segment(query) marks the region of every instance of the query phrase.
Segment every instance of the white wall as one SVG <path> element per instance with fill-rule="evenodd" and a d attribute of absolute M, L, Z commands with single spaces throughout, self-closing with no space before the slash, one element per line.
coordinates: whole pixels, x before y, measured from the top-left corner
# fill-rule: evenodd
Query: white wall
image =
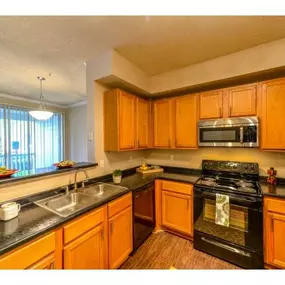
<path fill-rule="evenodd" d="M 66 149 L 67 147 L 66 155 L 66 159 L 70 159 L 78 162 L 82 162 L 87 161 L 87 105 L 85 104 L 83 105 L 69 108 L 66 113 L 66 129 L 67 127 L 66 136 Z"/>

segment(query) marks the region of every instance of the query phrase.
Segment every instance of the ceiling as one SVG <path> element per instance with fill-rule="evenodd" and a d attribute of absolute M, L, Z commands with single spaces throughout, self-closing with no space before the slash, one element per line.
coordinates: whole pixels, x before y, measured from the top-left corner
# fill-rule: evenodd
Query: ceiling
<path fill-rule="evenodd" d="M 39 83 L 35 77 L 44 75 L 47 79 L 44 83 L 44 94 L 47 101 L 59 104 L 70 104 L 84 100 L 86 96 L 85 67 L 84 62 L 109 49 L 115 49 L 123 56 L 139 67 L 147 74 L 153 75 L 165 72 L 209 59 L 221 56 L 285 37 L 285 17 L 260 16 L 164 16 L 153 16 L 149 17 L 141 16 L 97 16 L 27 17 L 1 16 L 0 21 L 0 93 L 3 93 L 35 99 L 39 98 Z"/>

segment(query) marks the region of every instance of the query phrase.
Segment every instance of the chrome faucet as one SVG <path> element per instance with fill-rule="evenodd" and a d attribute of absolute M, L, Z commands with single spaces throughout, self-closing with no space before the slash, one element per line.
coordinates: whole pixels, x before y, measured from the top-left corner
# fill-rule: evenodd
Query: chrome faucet
<path fill-rule="evenodd" d="M 88 181 L 89 178 L 87 173 L 85 169 L 79 169 L 81 168 L 77 169 L 75 172 L 74 185 L 74 189 L 76 192 L 77 188 L 77 174 L 81 171 L 83 171 L 86 177 L 86 179 L 82 182 L 82 186 L 84 189 L 85 185 L 85 182 Z"/>

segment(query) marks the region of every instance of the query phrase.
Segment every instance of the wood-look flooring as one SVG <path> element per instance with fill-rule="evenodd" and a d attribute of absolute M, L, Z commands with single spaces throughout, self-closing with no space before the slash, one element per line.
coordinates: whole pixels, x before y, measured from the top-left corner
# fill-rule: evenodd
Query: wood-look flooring
<path fill-rule="evenodd" d="M 194 249 L 192 242 L 177 236 L 164 232 L 159 232 L 150 236 L 133 255 L 129 257 L 126 261 L 119 269 L 168 269 L 172 266 L 177 269 L 240 269 L 240 268 L 217 258 Z"/>

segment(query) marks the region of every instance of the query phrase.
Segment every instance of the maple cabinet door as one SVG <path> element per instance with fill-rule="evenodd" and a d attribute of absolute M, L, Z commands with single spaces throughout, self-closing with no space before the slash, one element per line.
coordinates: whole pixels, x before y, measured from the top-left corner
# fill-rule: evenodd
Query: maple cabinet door
<path fill-rule="evenodd" d="M 136 110 L 137 118 L 136 123 L 137 121 L 137 134 L 136 147 L 139 148 L 148 148 L 149 144 L 149 130 L 150 110 L 150 104 L 148 101 L 138 98 L 137 99 L 137 106 Z"/>
<path fill-rule="evenodd" d="M 104 245 L 103 243 L 104 239 L 104 235 L 103 226 L 101 223 L 100 225 L 81 236 L 73 241 L 64 248 L 64 269 L 104 269 Z"/>
<path fill-rule="evenodd" d="M 200 119 L 209 119 L 222 118 L 223 114 L 222 115 L 223 99 L 223 91 L 221 90 L 215 90 L 217 91 L 212 91 L 200 93 L 199 98 L 200 96 Z"/>
<path fill-rule="evenodd" d="M 153 116 L 154 124 L 154 147 L 161 148 L 171 148 L 172 140 L 171 142 L 172 136 L 172 104 L 172 100 L 170 99 L 166 99 L 162 100 L 158 100 L 153 103 L 154 108 L 153 112 L 154 112 Z"/>
<path fill-rule="evenodd" d="M 162 225 L 172 230 L 187 234 L 193 236 L 192 211 L 192 197 L 188 195 L 181 194 L 177 194 L 169 191 L 162 191 L 162 218 L 161 216 L 162 221 Z"/>
<path fill-rule="evenodd" d="M 268 260 L 265 261 L 267 262 L 278 267 L 285 268 L 285 244 L 284 240 L 285 234 L 285 215 L 279 214 L 269 213 L 268 212 L 266 216 L 268 228 L 266 228 L 266 243 L 265 247 L 266 255 L 268 259 Z"/>
<path fill-rule="evenodd" d="M 133 234 L 132 227 L 133 229 L 132 218 L 132 207 L 128 207 L 115 215 L 109 221 L 109 268 L 112 269 L 118 268 L 127 258 L 133 249 Z"/>
<path fill-rule="evenodd" d="M 279 79 L 266 82 L 262 84 L 262 112 L 261 129 L 262 149 L 273 150 L 285 150 L 285 133 L 284 129 L 285 123 L 285 115 L 284 111 L 285 101 L 285 79 Z"/>
<path fill-rule="evenodd" d="M 135 139 L 135 105 L 136 97 L 127 93 L 121 91 L 119 94 L 119 149 L 121 150 L 134 149 L 136 145 Z M 116 123 L 115 117 L 114 119 L 114 123 Z"/>
<path fill-rule="evenodd" d="M 229 107 L 228 111 L 229 113 L 229 117 L 233 117 L 252 116 L 256 115 L 257 111 L 257 100 L 256 98 L 257 86 L 258 85 L 254 84 L 253 85 L 249 85 L 236 87 L 234 88 L 230 88 L 227 90 L 229 98 Z"/>
<path fill-rule="evenodd" d="M 194 94 L 194 95 L 183 96 L 175 98 L 175 148 L 186 148 L 193 149 L 197 148 L 197 129 L 198 107 L 198 95 Z"/>

